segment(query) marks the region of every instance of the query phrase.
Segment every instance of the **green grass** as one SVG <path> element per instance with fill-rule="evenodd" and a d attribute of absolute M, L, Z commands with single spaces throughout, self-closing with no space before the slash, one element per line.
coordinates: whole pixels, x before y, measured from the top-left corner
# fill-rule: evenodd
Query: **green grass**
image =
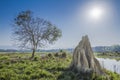
<path fill-rule="evenodd" d="M 115 53 L 105 53 L 107 54 L 103 53 L 105 54 L 101 53 L 95 53 L 95 57 L 96 56 L 100 58 L 105 58 L 114 59 L 119 61 L 120 59 L 120 55 L 119 55 Z"/>
<path fill-rule="evenodd" d="M 52 56 L 48 57 L 49 56 L 43 57 L 41 59 L 40 54 L 36 54 L 35 58 L 33 60 L 29 60 L 29 56 L 30 58 L 31 54 L 21 54 L 17 53 L 19 54 L 0 54 L 0 80 L 79 80 L 82 76 L 77 73 L 77 74 L 72 71 L 68 69 L 70 65 L 72 58 L 72 56 L 68 54 L 66 58 L 56 57 L 52 54 Z M 108 71 L 105 70 L 105 72 L 108 76 L 110 79 L 111 80 L 118 80 L 120 79 L 120 75 L 117 74 L 112 72 Z M 93 74 L 91 79 L 88 80 L 106 80 L 108 79 L 104 76 L 98 76 Z"/>

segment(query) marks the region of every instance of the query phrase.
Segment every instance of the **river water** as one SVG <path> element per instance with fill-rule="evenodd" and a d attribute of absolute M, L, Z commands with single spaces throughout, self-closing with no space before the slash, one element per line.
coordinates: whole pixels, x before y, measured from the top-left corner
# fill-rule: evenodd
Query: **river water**
<path fill-rule="evenodd" d="M 107 59 L 101 58 L 97 58 L 99 61 L 102 67 L 113 72 L 119 73 L 120 75 L 120 61 L 118 61 L 114 59 L 110 59 L 106 58 Z"/>

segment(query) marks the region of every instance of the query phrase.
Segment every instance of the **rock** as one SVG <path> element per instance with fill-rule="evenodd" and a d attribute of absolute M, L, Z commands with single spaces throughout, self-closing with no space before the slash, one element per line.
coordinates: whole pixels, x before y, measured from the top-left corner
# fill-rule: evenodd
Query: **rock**
<path fill-rule="evenodd" d="M 72 70 L 78 70 L 76 71 L 86 72 L 84 73 L 89 72 L 94 72 L 98 74 L 102 74 L 103 72 L 99 62 L 95 57 L 92 50 L 89 40 L 87 35 L 85 36 L 83 36 L 82 39 L 78 45 L 75 49 L 73 53 L 73 60 L 70 67 Z"/>

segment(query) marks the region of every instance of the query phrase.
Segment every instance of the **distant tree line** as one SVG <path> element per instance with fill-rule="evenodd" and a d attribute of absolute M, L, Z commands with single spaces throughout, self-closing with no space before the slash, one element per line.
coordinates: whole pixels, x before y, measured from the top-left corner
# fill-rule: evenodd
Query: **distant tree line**
<path fill-rule="evenodd" d="M 0 52 L 18 52 L 18 50 L 10 49 L 0 49 Z"/>
<path fill-rule="evenodd" d="M 115 45 L 111 46 L 101 46 L 93 47 L 93 51 L 96 52 L 119 52 L 120 54 L 120 45 Z"/>

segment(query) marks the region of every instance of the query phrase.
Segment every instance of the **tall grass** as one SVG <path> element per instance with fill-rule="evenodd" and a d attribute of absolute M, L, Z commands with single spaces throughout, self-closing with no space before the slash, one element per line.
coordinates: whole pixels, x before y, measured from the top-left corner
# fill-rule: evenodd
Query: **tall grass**
<path fill-rule="evenodd" d="M 72 58 L 72 56 L 68 54 L 65 54 L 65 52 L 62 56 L 62 54 L 58 54 L 57 58 L 55 55 L 56 54 L 50 53 L 45 56 L 41 57 L 39 54 L 35 56 L 36 57 L 32 60 L 29 60 L 29 56 L 30 58 L 31 54 L 5 54 L 0 55 L 0 80 L 77 80 L 81 77 L 80 75 L 75 73 L 68 69 L 70 65 Z M 120 79 L 120 75 L 118 75 L 118 74 L 107 71 L 106 70 L 106 74 L 109 76 L 110 80 L 118 80 Z M 97 76 L 97 77 L 93 75 L 93 79 L 98 80 L 107 80 L 107 78 L 103 76 Z"/>

